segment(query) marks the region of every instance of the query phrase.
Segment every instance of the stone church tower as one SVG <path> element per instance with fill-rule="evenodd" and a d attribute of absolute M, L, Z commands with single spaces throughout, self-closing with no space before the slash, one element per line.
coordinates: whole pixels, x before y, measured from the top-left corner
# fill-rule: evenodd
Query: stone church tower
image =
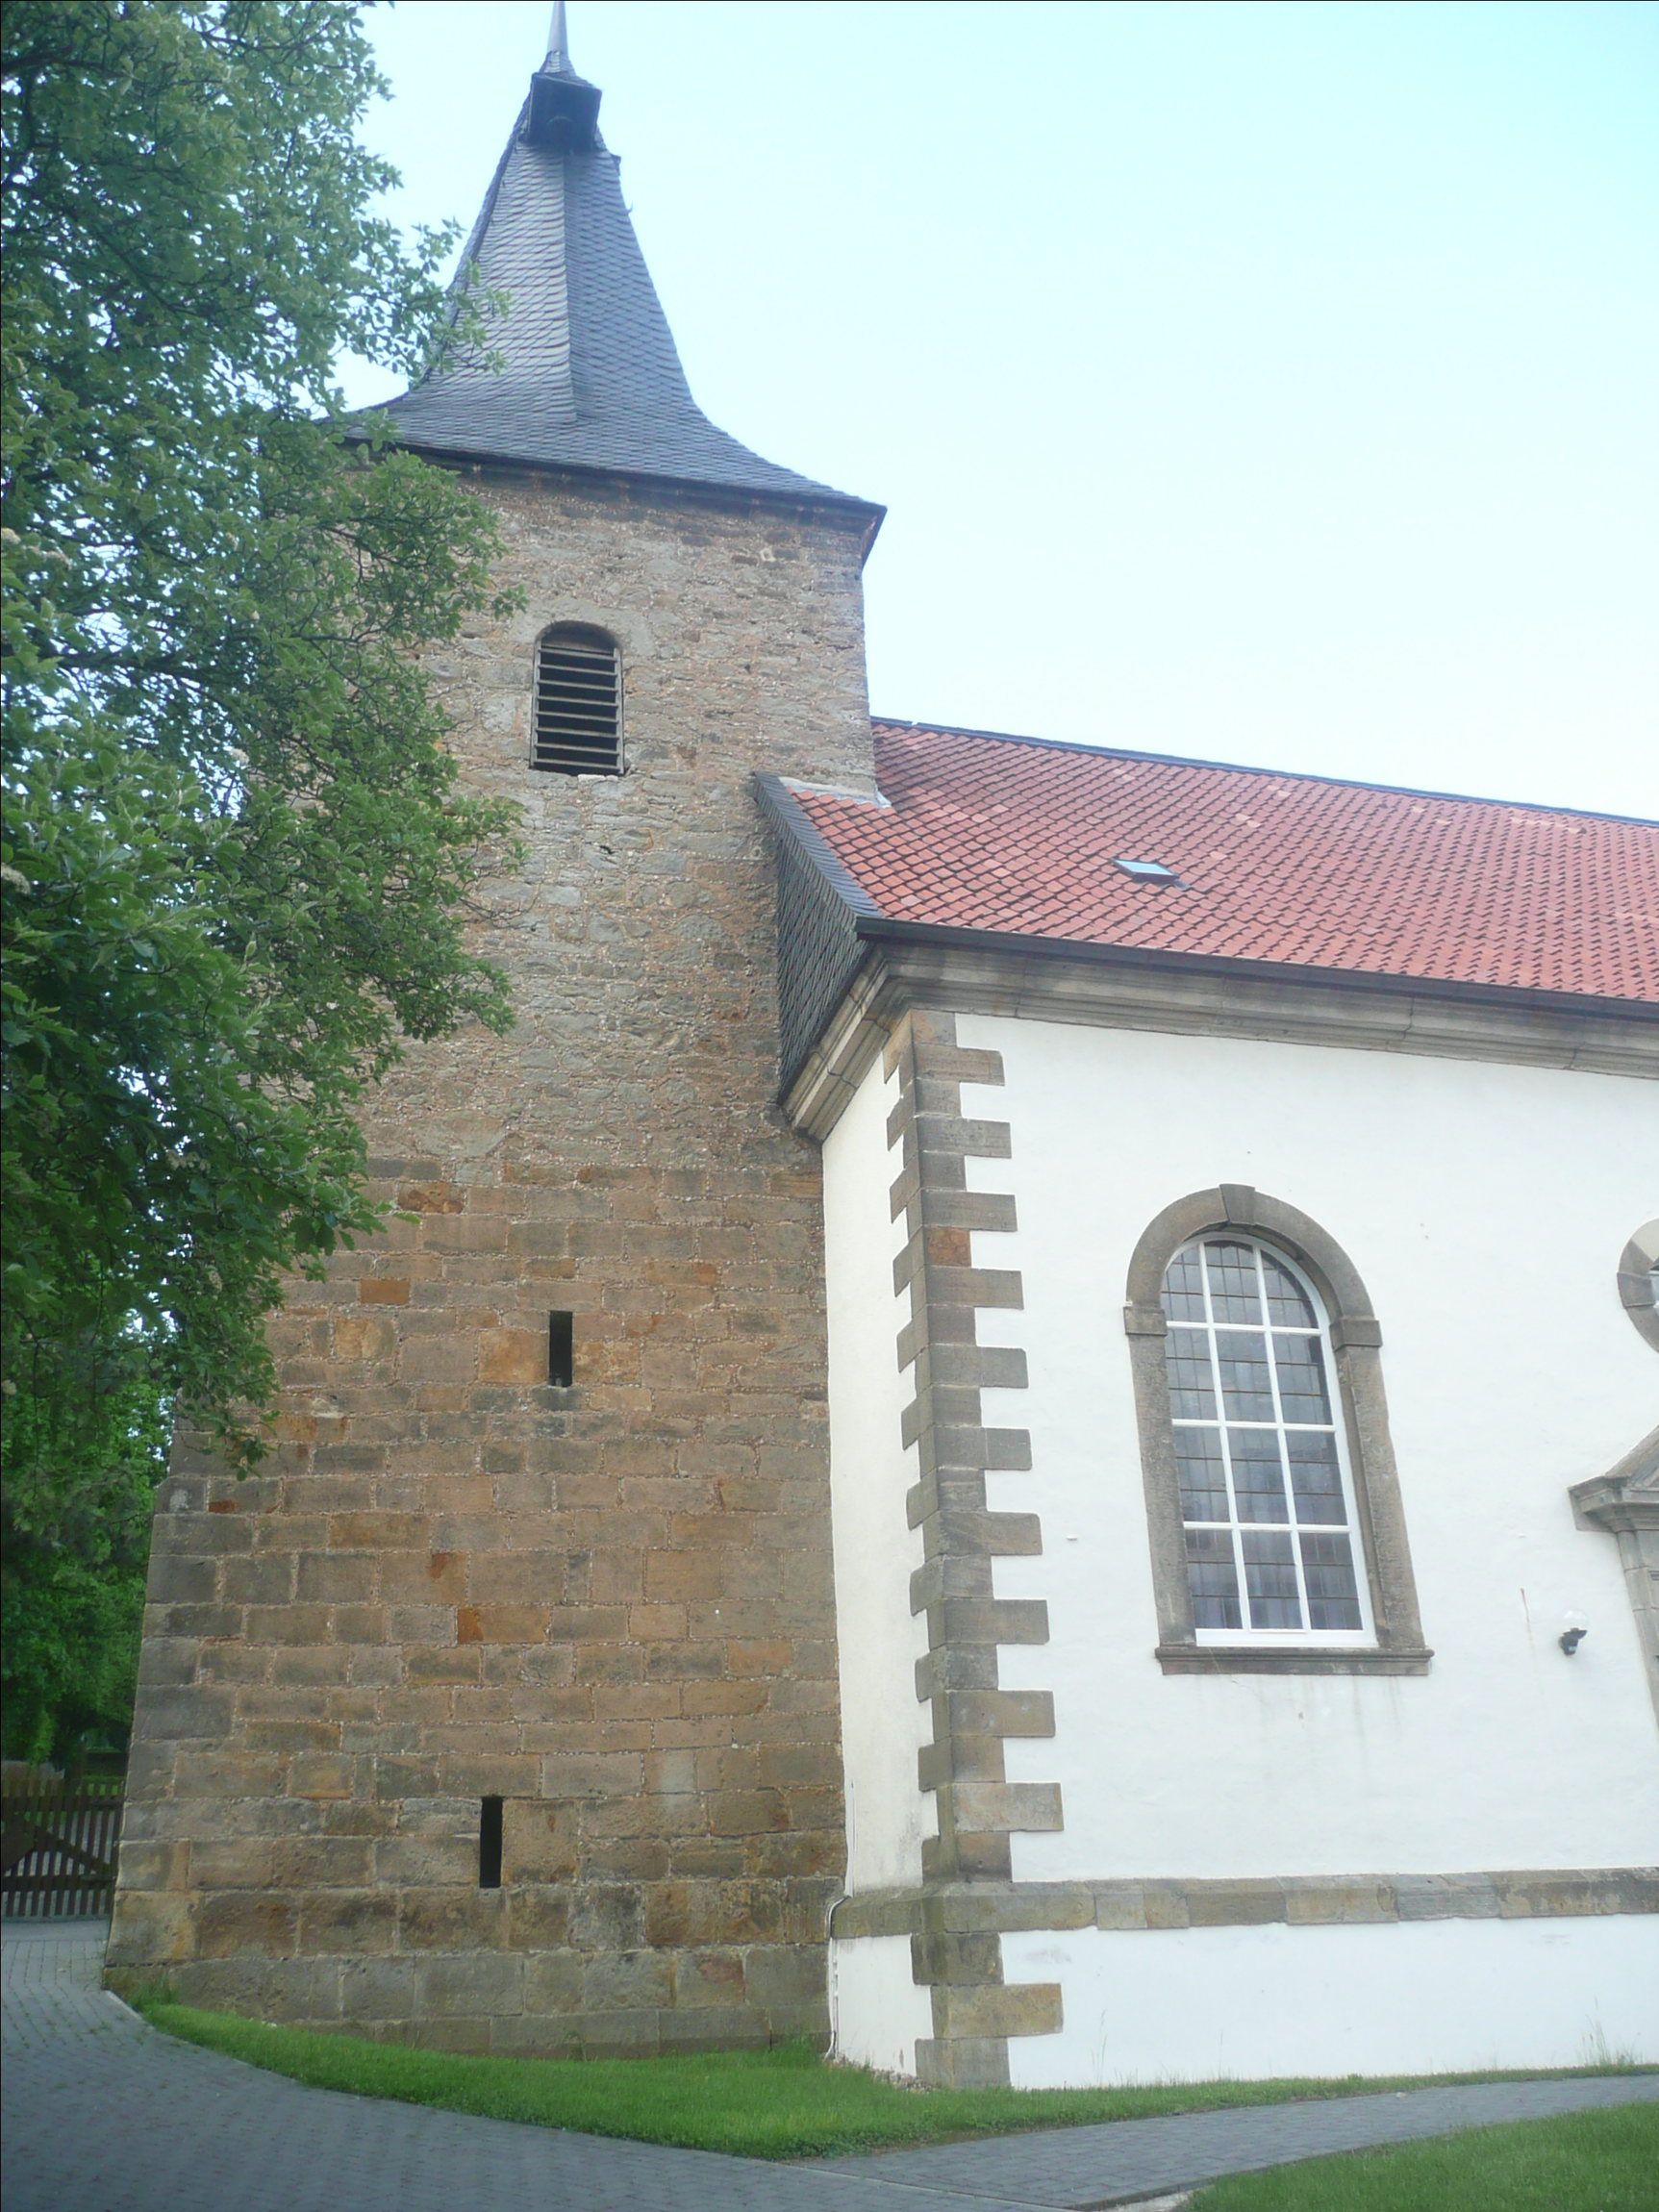
<path fill-rule="evenodd" d="M 185 2000 L 464 2049 L 642 2051 L 826 2032 L 825 1923 L 844 1868 L 828 1499 L 819 1161 L 779 1112 L 772 889 L 755 771 L 871 792 L 860 572 L 882 511 L 767 464 L 715 428 L 694 406 L 595 122 L 600 94 L 572 72 L 557 22 L 463 264 L 512 295 L 499 374 L 462 362 L 390 409 L 408 445 L 459 471 L 496 511 L 522 613 L 431 653 L 467 784 L 519 803 L 529 864 L 491 892 L 478 947 L 512 974 L 516 1028 L 416 1048 L 370 1105 L 373 1189 L 398 1210 L 383 1234 L 289 1294 L 271 1324 L 283 1389 L 283 1445 L 261 1475 L 240 1484 L 183 1446 L 160 1500 L 112 1962 L 118 1982 L 167 1976 Z"/>

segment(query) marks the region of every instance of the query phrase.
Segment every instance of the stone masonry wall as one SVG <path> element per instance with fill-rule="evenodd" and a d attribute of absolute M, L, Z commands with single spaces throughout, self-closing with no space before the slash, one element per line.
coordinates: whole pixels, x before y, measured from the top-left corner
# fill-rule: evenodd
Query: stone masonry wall
<path fill-rule="evenodd" d="M 371 1107 L 372 1175 L 397 1216 L 318 1285 L 295 1282 L 270 1325 L 282 1380 L 282 1445 L 262 1474 L 239 1485 L 183 1442 L 161 1496 L 112 1961 L 117 1983 L 166 1975 L 186 2000 L 459 2049 L 641 2050 L 826 2033 L 823 1935 L 844 1863 L 829 1536 L 819 1161 L 777 1112 L 772 875 L 749 779 L 755 769 L 872 789 L 857 536 L 842 523 L 701 507 L 507 474 L 477 480 L 497 508 L 526 611 L 431 653 L 468 781 L 522 804 L 528 867 L 491 887 L 480 942 L 513 972 L 518 1026 L 414 1049 Z M 542 776 L 526 768 L 534 640 L 554 619 L 601 624 L 623 648 L 627 774 L 619 780 Z M 502 1886 L 479 1887 L 481 1799 L 505 1799 Z M 574 1313 L 574 1387 L 547 1386 L 548 1313 Z"/>

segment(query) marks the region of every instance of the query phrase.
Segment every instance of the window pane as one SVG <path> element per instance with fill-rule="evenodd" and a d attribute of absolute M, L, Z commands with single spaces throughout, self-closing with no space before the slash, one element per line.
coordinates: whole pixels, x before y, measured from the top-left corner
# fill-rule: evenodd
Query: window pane
<path fill-rule="evenodd" d="M 1228 1442 L 1239 1518 L 1242 1522 L 1287 1522 L 1289 1515 L 1277 1431 L 1270 1429 L 1228 1429 Z"/>
<path fill-rule="evenodd" d="M 1173 1418 L 1180 1420 L 1215 1419 L 1216 1409 L 1207 1333 L 1172 1328 L 1166 1339 L 1166 1360 Z"/>
<path fill-rule="evenodd" d="M 1186 1533 L 1188 1570 L 1196 1628 L 1241 1628 L 1242 1620 L 1231 1538 L 1226 1531 L 1189 1529 Z"/>
<path fill-rule="evenodd" d="M 1266 1338 L 1261 1334 L 1236 1329 L 1218 1329 L 1216 1339 L 1225 1414 L 1230 1420 L 1273 1421 L 1275 1416 L 1267 1359 Z"/>
<path fill-rule="evenodd" d="M 1337 1461 L 1335 1436 L 1328 1432 L 1289 1432 L 1286 1437 L 1297 1520 L 1302 1523 L 1345 1524 L 1346 1520 Z"/>
<path fill-rule="evenodd" d="M 1362 1625 L 1350 1543 L 1346 1534 L 1308 1534 L 1301 1537 L 1303 1566 L 1312 1628 L 1327 1630 L 1359 1630 Z"/>
<path fill-rule="evenodd" d="M 1254 1247 L 1246 1244 L 1214 1241 L 1204 1245 L 1215 1320 L 1219 1322 L 1262 1323 Z"/>
<path fill-rule="evenodd" d="M 1173 1432 L 1184 1520 L 1191 1521 L 1229 1521 L 1230 1516 L 1219 1431 L 1177 1426 Z"/>
<path fill-rule="evenodd" d="M 1292 1264 L 1242 1234 L 1218 1232 L 1195 1241 L 1169 1263 L 1161 1292 L 1169 1324 L 1165 1352 L 1190 1583 L 1197 1629 L 1309 1637 L 1365 1631 L 1367 1615 L 1342 1445 L 1325 1324 L 1317 1295 L 1299 1280 Z"/>
<path fill-rule="evenodd" d="M 1195 1249 L 1190 1249 L 1177 1255 L 1166 1274 L 1163 1295 L 1163 1304 L 1166 1315 L 1171 1320 L 1204 1321 L 1206 1318 L 1203 1297 L 1199 1257 Z"/>
<path fill-rule="evenodd" d="M 1242 1535 L 1251 1626 L 1257 1629 L 1300 1629 L 1303 1624 L 1290 1535 L 1248 1530 Z M 1331 1541 L 1315 1537 L 1314 1542 Z"/>
<path fill-rule="evenodd" d="M 1301 1285 L 1265 1249 L 1262 1254 L 1263 1269 L 1267 1291 L 1269 1321 L 1276 1324 L 1311 1328 L 1317 1325 L 1315 1314 Z"/>
<path fill-rule="evenodd" d="M 1273 1339 L 1283 1416 L 1286 1421 L 1328 1424 L 1331 1420 L 1321 1346 L 1318 1336 L 1275 1335 Z"/>

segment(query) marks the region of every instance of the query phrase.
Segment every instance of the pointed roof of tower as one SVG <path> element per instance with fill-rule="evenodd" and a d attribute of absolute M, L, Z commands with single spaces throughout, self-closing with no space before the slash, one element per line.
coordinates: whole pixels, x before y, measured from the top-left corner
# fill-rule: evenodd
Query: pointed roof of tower
<path fill-rule="evenodd" d="M 545 61 L 536 74 L 460 262 L 451 293 L 456 302 L 473 283 L 508 293 L 508 313 L 491 320 L 488 342 L 503 365 L 492 369 L 475 351 L 452 357 L 386 407 L 402 442 L 417 449 L 556 468 L 616 474 L 855 510 L 879 522 L 883 510 L 764 460 L 712 424 L 693 400 L 622 198 L 617 163 L 597 133 L 600 93 L 571 67 L 560 0 Z"/>

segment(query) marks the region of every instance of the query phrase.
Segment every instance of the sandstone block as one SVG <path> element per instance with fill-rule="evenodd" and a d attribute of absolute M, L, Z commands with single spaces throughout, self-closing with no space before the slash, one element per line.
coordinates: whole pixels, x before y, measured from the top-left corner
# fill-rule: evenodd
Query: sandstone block
<path fill-rule="evenodd" d="M 524 1960 L 522 1983 L 523 2013 L 561 2016 L 580 2010 L 583 1999 L 584 1961 L 578 1953 L 566 1948 L 549 1948 Z"/>
<path fill-rule="evenodd" d="M 403 1383 L 426 1390 L 435 1386 L 470 1384 L 476 1379 L 478 1336 L 470 1333 L 449 1337 L 406 1337 L 399 1349 L 398 1373 Z"/>
<path fill-rule="evenodd" d="M 434 2023 L 444 2019 L 488 2021 L 490 2017 L 515 2016 L 522 2011 L 523 1961 L 514 1955 L 498 1953 L 462 1953 L 425 1957 L 416 1962 L 417 2003 L 421 2014 Z"/>
<path fill-rule="evenodd" d="M 480 1891 L 475 1885 L 403 1890 L 398 1897 L 399 1950 L 416 1955 L 443 1952 L 487 1953 L 503 1948 L 507 1925 L 505 1899 L 500 1890 Z"/>
<path fill-rule="evenodd" d="M 571 1940 L 574 1947 L 587 1953 L 616 1953 L 635 1950 L 642 1941 L 643 1898 L 638 1885 L 585 1882 L 572 1895 Z"/>
<path fill-rule="evenodd" d="M 728 2008 L 742 2006 L 745 1998 L 743 1954 L 734 1950 L 700 1949 L 680 1952 L 673 1957 L 675 2007 L 693 2009 L 715 2006 Z"/>
<path fill-rule="evenodd" d="M 585 1962 L 583 1976 L 583 2008 L 593 2011 L 636 2014 L 673 2002 L 673 1963 L 670 1955 L 654 1950 L 610 1952 Z"/>
<path fill-rule="evenodd" d="M 394 1351 L 397 1342 L 397 1328 L 391 1320 L 377 1313 L 370 1306 L 338 1312 L 332 1325 L 332 1355 L 337 1362 L 357 1364 L 384 1360 Z M 359 1286 L 361 1298 L 364 1286 Z"/>
<path fill-rule="evenodd" d="M 979 1986 L 934 1985 L 932 1996 L 936 2038 L 970 2039 L 1059 2032 L 1063 2024 L 1060 1984 L 1030 1984 Z"/>
<path fill-rule="evenodd" d="M 416 2000 L 415 1964 L 413 1960 L 376 1958 L 350 1962 L 345 1966 L 341 1982 L 341 2010 L 345 2019 L 355 2023 L 407 2023 L 414 2017 Z"/>
<path fill-rule="evenodd" d="M 395 1948 L 399 1898 L 392 1893 L 375 1890 L 348 1891 L 322 1891 L 299 1894 L 300 1917 L 296 1948 L 301 1954 L 361 1957 L 388 1953 Z"/>
<path fill-rule="evenodd" d="M 196 1955 L 205 1958 L 224 1958 L 247 1954 L 286 1953 L 293 1949 L 298 1923 L 298 1906 L 292 1898 L 241 1888 L 201 1896 L 196 1918 Z"/>
<path fill-rule="evenodd" d="M 579 1813 L 576 1803 L 516 1797 L 506 1800 L 503 1810 L 503 1878 L 511 1883 L 572 1881 L 578 1869 Z"/>
<path fill-rule="evenodd" d="M 481 1382 L 528 1386 L 546 1385 L 548 1377 L 548 1351 L 546 1336 L 514 1328 L 502 1328 L 481 1332 L 478 1341 L 478 1375 Z"/>
<path fill-rule="evenodd" d="M 169 1965 L 194 1956 L 194 1925 L 198 1900 L 193 1896 L 122 1890 L 118 1895 L 105 1959 L 108 1969 L 140 1969 Z"/>

